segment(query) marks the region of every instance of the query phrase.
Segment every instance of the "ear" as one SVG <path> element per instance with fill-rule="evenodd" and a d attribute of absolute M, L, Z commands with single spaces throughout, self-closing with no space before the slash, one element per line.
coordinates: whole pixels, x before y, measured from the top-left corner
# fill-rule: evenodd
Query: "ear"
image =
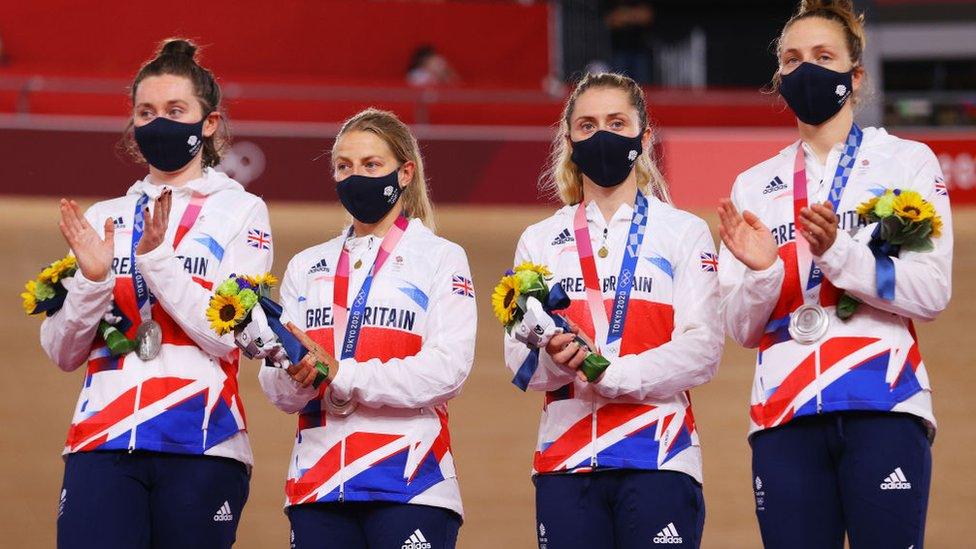
<path fill-rule="evenodd" d="M 398 178 L 401 188 L 406 188 L 413 180 L 416 169 L 415 163 L 411 161 L 408 161 L 401 166 Z"/>
<path fill-rule="evenodd" d="M 641 141 L 642 147 L 645 152 L 649 151 L 652 145 L 652 141 L 653 135 L 651 128 L 647 126 L 642 133 L 642 137 Z"/>
<path fill-rule="evenodd" d="M 854 92 L 861 90 L 860 89 L 864 83 L 865 77 L 866 72 L 863 66 L 859 65 L 854 70 L 852 76 L 852 82 Z"/>
<path fill-rule="evenodd" d="M 217 110 L 207 115 L 203 126 L 202 135 L 205 137 L 212 137 L 216 132 L 221 122 L 221 115 Z"/>

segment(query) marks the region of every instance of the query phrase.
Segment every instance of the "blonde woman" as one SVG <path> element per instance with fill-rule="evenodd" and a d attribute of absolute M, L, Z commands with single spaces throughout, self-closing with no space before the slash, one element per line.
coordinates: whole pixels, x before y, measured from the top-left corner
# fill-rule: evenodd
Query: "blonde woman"
<path fill-rule="evenodd" d="M 589 379 L 578 370 L 588 351 L 573 342 L 576 334 L 555 335 L 541 353 L 536 370 L 526 370 L 527 348 L 510 336 L 505 339 L 506 362 L 520 387 L 546 393 L 534 463 L 537 527 L 540 548 L 647 547 L 651 542 L 699 546 L 705 514 L 701 485 L 701 453 L 688 390 L 707 382 L 716 371 L 724 340 L 715 312 L 718 306 L 717 261 L 708 226 L 700 219 L 671 205 L 666 186 L 651 157 L 651 131 L 643 92 L 633 80 L 616 74 L 586 75 L 568 98 L 556 137 L 546 182 L 565 205 L 550 217 L 526 229 L 517 245 L 515 265 L 526 261 L 547 266 L 572 301 L 563 314 L 577 327 L 577 332 L 611 362 L 602 374 Z"/>
<path fill-rule="evenodd" d="M 341 128 L 332 151 L 333 172 L 341 202 L 352 217 L 352 225 L 339 236 L 301 252 L 289 262 L 281 290 L 283 319 L 310 351 L 303 360 L 284 369 L 262 368 L 260 380 L 265 393 L 280 410 L 298 414 L 298 432 L 286 484 L 287 511 L 292 528 L 293 548 L 342 548 L 423 547 L 434 549 L 454 547 L 463 511 L 450 445 L 447 402 L 458 394 L 472 366 L 476 328 L 474 291 L 464 249 L 434 234 L 433 216 L 418 145 L 408 128 L 390 112 L 368 109 L 348 119 Z M 328 365 L 328 381 L 315 389 L 316 361 Z"/>
<path fill-rule="evenodd" d="M 843 548 L 847 537 L 852 548 L 922 547 L 931 467 L 930 440 L 936 430 L 928 379 L 912 321 L 934 319 L 950 301 L 952 240 L 949 201 L 937 158 L 926 145 L 898 138 L 879 128 L 859 128 L 854 121 L 854 104 L 865 84 L 863 18 L 854 13 L 851 1 L 804 1 L 783 29 L 776 45 L 779 64 L 773 84 L 796 115 L 799 139 L 777 155 L 741 173 L 720 208 L 722 310 L 728 334 L 743 346 L 758 348 L 750 418 L 756 511 L 765 545 L 772 548 Z M 857 206 L 887 190 L 914 191 L 931 202 L 943 219 L 942 235 L 933 239 L 935 249 L 923 253 L 908 251 L 880 263 L 870 246 L 874 228 L 858 215 Z M 843 290 L 861 302 L 853 316 L 842 322 L 837 304 Z M 890 293 L 883 291 L 884 263 L 889 266 Z"/>

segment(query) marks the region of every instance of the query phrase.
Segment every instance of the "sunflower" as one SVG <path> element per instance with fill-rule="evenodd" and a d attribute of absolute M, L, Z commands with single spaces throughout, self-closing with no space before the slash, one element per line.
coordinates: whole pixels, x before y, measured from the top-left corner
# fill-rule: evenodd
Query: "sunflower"
<path fill-rule="evenodd" d="M 37 306 L 37 302 L 35 294 L 36 282 L 35 280 L 29 280 L 25 286 L 25 292 L 21 293 L 21 296 L 23 300 L 23 308 L 25 313 L 29 315 L 33 313 Z"/>
<path fill-rule="evenodd" d="M 58 283 L 61 279 L 72 276 L 77 269 L 77 259 L 70 255 L 62 259 L 55 261 L 41 272 L 38 278 L 40 281 L 54 284 Z"/>
<path fill-rule="evenodd" d="M 920 194 L 914 191 L 903 191 L 895 197 L 893 204 L 893 209 L 895 214 L 904 221 L 915 222 L 925 221 L 934 217 L 935 213 L 934 207 L 928 202 L 923 199 Z"/>
<path fill-rule="evenodd" d="M 206 314 L 212 329 L 219 335 L 223 335 L 233 330 L 237 324 L 245 315 L 245 309 L 236 295 L 226 296 L 216 295 L 211 298 Z"/>
<path fill-rule="evenodd" d="M 943 227 L 943 223 L 941 218 L 939 215 L 935 215 L 932 219 L 932 231 L 930 235 L 933 238 L 937 238 L 941 236 L 941 232 Z"/>
<path fill-rule="evenodd" d="M 526 261 L 515 267 L 514 272 L 517 273 L 524 271 L 531 271 L 537 273 L 547 279 L 552 277 L 552 273 L 546 266 Z"/>
<path fill-rule="evenodd" d="M 857 213 L 859 216 L 870 220 L 875 214 L 874 210 L 880 198 L 881 197 L 874 197 L 862 203 L 857 207 Z"/>
<path fill-rule="evenodd" d="M 245 275 L 244 278 L 256 287 L 264 286 L 268 288 L 272 288 L 278 284 L 279 280 L 270 273 L 267 273 L 253 276 Z"/>
<path fill-rule="evenodd" d="M 495 288 L 492 297 L 492 305 L 494 313 L 503 326 L 507 326 L 512 321 L 515 310 L 517 306 L 517 299 L 519 295 L 518 286 L 514 276 L 504 276 Z"/>

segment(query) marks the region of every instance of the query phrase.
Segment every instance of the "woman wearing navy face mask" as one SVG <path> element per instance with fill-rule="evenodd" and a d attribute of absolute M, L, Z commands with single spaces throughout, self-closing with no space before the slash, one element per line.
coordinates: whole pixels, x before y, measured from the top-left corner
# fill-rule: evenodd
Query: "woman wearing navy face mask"
<path fill-rule="evenodd" d="M 298 413 L 298 430 L 286 484 L 286 509 L 292 528 L 292 548 L 345 549 L 399 547 L 421 549 L 454 548 L 463 510 L 450 445 L 447 404 L 458 393 L 472 366 L 476 328 L 474 291 L 465 250 L 433 233 L 433 218 L 418 144 L 406 126 L 390 112 L 367 109 L 344 122 L 332 149 L 332 164 L 340 201 L 352 217 L 352 224 L 339 236 L 301 252 L 289 262 L 281 287 L 282 320 L 309 351 L 303 360 L 284 369 L 264 367 L 260 374 L 261 387 L 276 407 L 288 413 Z M 317 362 L 327 366 L 327 381 L 316 387 Z"/>
<path fill-rule="evenodd" d="M 62 200 L 60 228 L 79 265 L 78 273 L 64 282 L 69 292 L 62 309 L 42 323 L 41 345 L 62 370 L 72 371 L 86 364 L 86 375 L 64 449 L 66 465 L 58 519 L 58 546 L 63 548 L 148 547 L 231 548 L 247 496 L 252 459 L 237 382 L 238 355 L 232 335 L 215 336 L 204 314 L 214 284 L 234 273 L 257 274 L 269 271 L 273 260 L 266 204 L 214 168 L 227 137 L 220 113 L 220 91 L 212 74 L 195 61 L 196 46 L 185 40 L 164 41 L 156 57 L 142 66 L 132 85 L 134 135 L 126 132 L 133 154 L 148 163 L 149 175 L 131 186 L 125 196 L 96 203 L 83 215 L 75 201 Z M 139 343 L 135 352 L 113 358 L 95 329 L 106 314 L 121 320 L 117 326 Z"/>
<path fill-rule="evenodd" d="M 651 136 L 643 91 L 631 79 L 614 73 L 584 76 L 567 101 L 544 184 L 566 205 L 552 216 L 526 229 L 517 245 L 515 265 L 526 261 L 547 266 L 572 302 L 562 313 L 591 346 L 611 362 L 603 373 L 586 377 L 579 368 L 588 351 L 573 342 L 575 334 L 557 334 L 540 353 L 536 368 L 526 367 L 527 347 L 508 335 L 505 340 L 506 365 L 517 375 L 513 381 L 519 388 L 546 393 L 534 465 L 538 541 L 541 548 L 637 548 L 656 543 L 697 547 L 701 540 L 705 511 L 701 485 L 701 454 L 689 390 L 708 381 L 716 371 L 724 341 L 717 315 L 718 299 L 717 262 L 709 229 L 701 219 L 671 206 L 667 188 L 650 155 Z"/>
<path fill-rule="evenodd" d="M 779 68 L 773 82 L 796 116 L 800 139 L 774 157 L 740 174 L 730 197 L 720 207 L 722 313 L 728 334 L 743 346 L 759 348 L 750 412 L 756 510 L 766 548 L 843 548 L 845 534 L 852 548 L 922 547 L 931 467 L 930 444 L 935 428 L 928 377 L 919 352 L 913 320 L 932 320 L 947 306 L 951 287 L 952 235 L 949 201 L 937 159 L 925 144 L 900 139 L 879 128 L 859 128 L 854 121 L 854 104 L 866 76 L 862 64 L 865 37 L 862 17 L 854 14 L 851 2 L 805 1 L 785 26 L 778 41 Z M 933 235 L 934 250 L 922 252 L 903 250 L 896 258 L 878 259 L 871 249 L 876 226 L 859 217 L 857 206 L 888 191 L 892 190 L 893 208 L 907 212 L 915 206 L 897 200 L 911 190 L 932 204 L 943 220 L 942 236 Z M 843 321 L 842 291 L 861 302 L 852 316 Z"/>

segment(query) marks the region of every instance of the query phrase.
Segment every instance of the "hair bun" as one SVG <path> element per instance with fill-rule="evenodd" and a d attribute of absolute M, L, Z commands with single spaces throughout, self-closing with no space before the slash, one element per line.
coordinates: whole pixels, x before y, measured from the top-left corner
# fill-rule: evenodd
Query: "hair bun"
<path fill-rule="evenodd" d="M 158 52 L 157 57 L 169 56 L 178 57 L 185 57 L 193 60 L 198 47 L 192 42 L 186 39 L 178 38 L 172 38 L 164 41 L 161 45 Z"/>
<path fill-rule="evenodd" d="M 827 10 L 854 14 L 855 9 L 853 0 L 802 0 L 799 8 L 798 13 L 801 14 L 822 10 Z"/>

